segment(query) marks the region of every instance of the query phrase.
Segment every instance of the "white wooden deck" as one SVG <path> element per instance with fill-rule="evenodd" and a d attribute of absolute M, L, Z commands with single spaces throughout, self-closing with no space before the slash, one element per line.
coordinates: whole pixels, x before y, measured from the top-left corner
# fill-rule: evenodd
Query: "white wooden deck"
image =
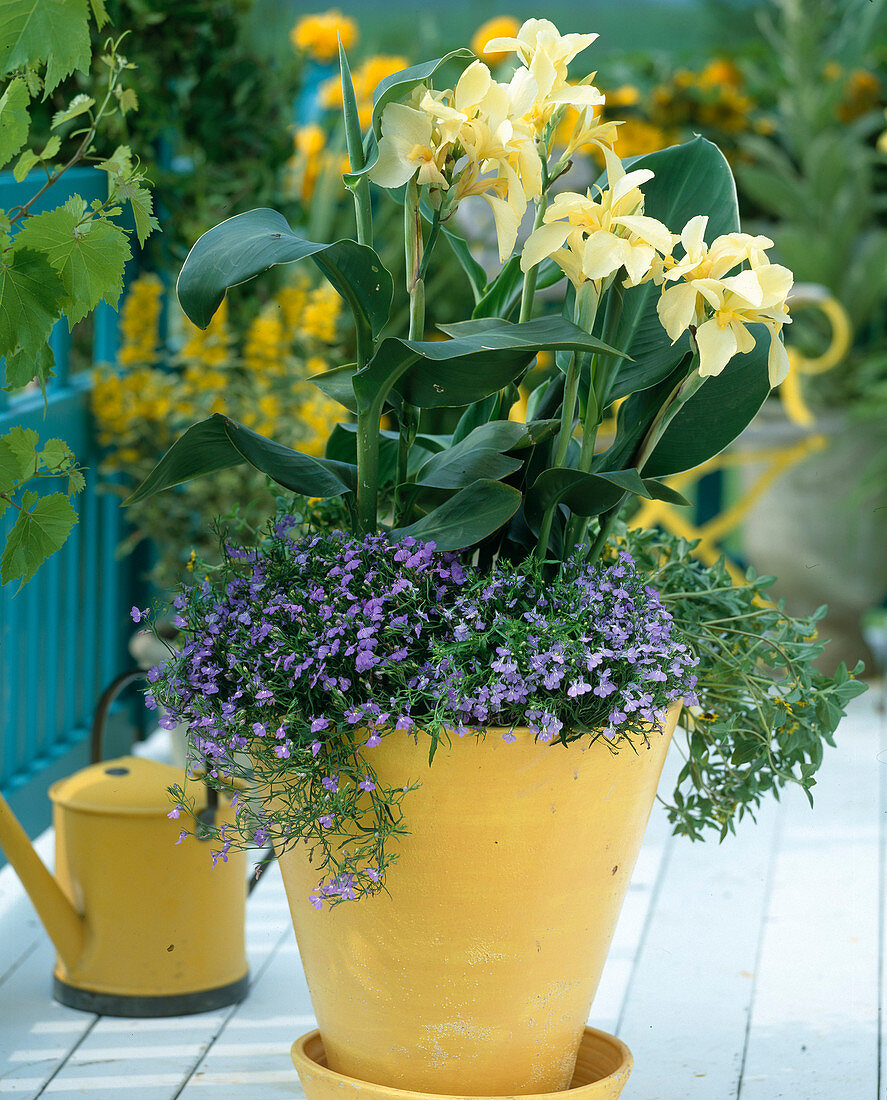
<path fill-rule="evenodd" d="M 670 837 L 663 813 L 654 813 L 590 1022 L 620 1035 L 634 1051 L 636 1069 L 623 1095 L 628 1100 L 884 1100 L 887 1081 L 878 1064 L 884 1040 L 880 1008 L 885 979 L 884 881 L 887 868 L 887 738 L 883 688 L 855 700 L 822 769 L 812 812 L 799 791 L 770 806 L 735 839 L 701 845 Z M 248 943 L 254 986 L 243 1005 L 206 1015 L 146 1021 L 96 1017 L 59 1006 L 49 996 L 53 950 L 9 868 L 0 871 L 0 1094 L 28 1098 L 54 1095 L 162 1100 L 243 1097 L 249 1100 L 303 1097 L 289 1057 L 291 1040 L 314 1024 L 278 871 L 269 872 L 248 903 Z M 51 860 L 52 835 L 44 833 L 39 848 Z"/>

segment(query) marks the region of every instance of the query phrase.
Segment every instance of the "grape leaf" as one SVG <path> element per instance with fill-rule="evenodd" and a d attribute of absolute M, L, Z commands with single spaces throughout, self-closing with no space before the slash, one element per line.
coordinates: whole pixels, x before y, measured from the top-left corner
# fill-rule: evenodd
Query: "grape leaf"
<path fill-rule="evenodd" d="M 5 584 L 12 580 L 20 580 L 20 586 L 28 582 L 47 558 L 62 546 L 77 520 L 77 513 L 64 493 L 54 493 L 38 498 L 36 494 L 29 492 L 22 495 L 22 507 L 10 532 L 0 563 L 0 583 Z"/>
<path fill-rule="evenodd" d="M 109 17 L 106 9 L 104 0 L 90 0 L 90 5 L 96 25 L 99 29 L 108 21 Z"/>
<path fill-rule="evenodd" d="M 71 328 L 82 319 L 103 299 L 115 308 L 122 291 L 124 266 L 131 254 L 127 236 L 121 228 L 102 218 L 81 222 L 76 213 L 79 206 L 69 201 L 65 206 L 29 218 L 19 234 L 18 241 L 20 245 L 42 253 L 61 277 L 67 295 L 64 310 Z"/>
<path fill-rule="evenodd" d="M 22 153 L 13 170 L 13 176 L 17 182 L 23 182 L 33 167 L 38 163 L 39 159 L 38 155 L 31 149 L 26 149 Z"/>
<path fill-rule="evenodd" d="M 30 97 L 26 82 L 22 79 L 13 79 L 0 99 L 0 168 L 5 164 L 20 150 L 27 140 L 30 123 L 28 109 Z"/>
<path fill-rule="evenodd" d="M 42 467 L 50 471 L 59 470 L 72 461 L 74 456 L 69 446 L 64 440 L 57 438 L 47 440 L 39 457 Z"/>
<path fill-rule="evenodd" d="M 38 433 L 32 429 L 25 428 L 20 425 L 15 425 L 2 437 L 2 441 L 8 449 L 16 465 L 16 480 L 25 479 L 33 475 L 36 469 L 35 455 L 38 441 Z"/>
<path fill-rule="evenodd" d="M 41 161 L 47 161 L 55 157 L 59 150 L 61 145 L 61 138 L 57 135 L 52 135 L 38 156 Z"/>
<path fill-rule="evenodd" d="M 139 243 L 143 245 L 152 231 L 159 229 L 159 223 L 153 213 L 153 199 L 151 194 L 148 190 L 137 183 L 133 181 L 125 183 L 117 189 L 116 196 L 120 201 L 129 201 L 132 211 Z"/>
<path fill-rule="evenodd" d="M 89 110 L 94 105 L 95 101 L 92 97 L 82 94 L 78 94 L 71 101 L 67 108 L 58 111 L 53 115 L 51 123 L 51 129 L 54 129 L 75 118 Z"/>
<path fill-rule="evenodd" d="M 21 476 L 19 458 L 4 436 L 0 441 L 0 493 L 8 493 L 15 487 Z"/>
<path fill-rule="evenodd" d="M 55 359 L 52 349 L 48 343 L 44 343 L 36 351 L 20 349 L 12 355 L 6 356 L 6 389 L 13 390 L 22 388 L 36 379 L 42 390 L 45 390 L 45 384 L 54 374 Z"/>
<path fill-rule="evenodd" d="M 17 246 L 9 264 L 0 263 L 0 355 L 11 355 L 18 348 L 36 357 L 47 341 L 53 325 L 61 313 L 65 290 L 59 277 L 42 254 Z"/>
<path fill-rule="evenodd" d="M 45 90 L 47 94 L 76 69 L 88 74 L 91 58 L 87 0 L 6 0 L 0 7 L 0 76 L 31 64 L 46 63 Z"/>

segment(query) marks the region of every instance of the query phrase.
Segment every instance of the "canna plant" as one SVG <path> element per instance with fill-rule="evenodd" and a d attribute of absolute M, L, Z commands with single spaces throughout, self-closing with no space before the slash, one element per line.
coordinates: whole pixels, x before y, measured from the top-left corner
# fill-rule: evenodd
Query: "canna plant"
<path fill-rule="evenodd" d="M 781 337 L 792 273 L 767 259 L 768 239 L 740 233 L 735 187 L 727 162 L 715 146 L 701 138 L 622 163 L 611 149 L 619 124 L 598 119 L 605 100 L 589 78 L 572 83 L 567 66 L 597 37 L 591 34 L 560 34 L 549 21 L 530 19 L 513 38 L 494 39 L 487 48 L 516 57 L 510 81 L 498 82 L 485 64 L 464 48 L 385 78 L 376 88 L 370 129 L 362 134 L 345 51 L 339 49 L 345 122 L 356 220 L 356 236 L 329 243 L 304 240 L 272 209 L 259 209 L 231 218 L 205 233 L 187 257 L 176 288 L 184 312 L 199 327 L 207 327 L 229 290 L 273 266 L 310 259 L 343 298 L 353 316 L 355 358 L 311 379 L 344 409 L 321 457 L 299 453 L 219 413 L 188 428 L 129 499 L 130 503 L 196 477 L 246 463 L 288 491 L 314 498 L 342 498 L 352 535 L 432 541 L 440 551 L 471 551 L 480 564 L 534 557 L 552 569 L 577 553 L 593 565 L 622 510 L 640 497 L 684 501 L 661 479 L 704 462 L 733 441 L 789 369 Z M 402 206 L 409 330 L 390 330 L 394 282 L 373 246 L 374 187 Z M 435 255 L 447 247 L 458 257 L 475 301 L 472 314 L 425 333 L 424 286 Z M 461 205 L 483 199 L 492 211 L 501 267 L 490 279 L 471 255 L 453 220 Z M 591 145 L 602 151 L 606 171 L 586 194 L 563 190 L 575 150 Z M 558 370 L 528 396 L 525 421 L 514 421 L 521 384 L 540 352 L 553 352 Z M 444 435 L 423 431 L 423 412 L 458 409 L 454 430 Z M 571 140 L 554 146 L 555 131 L 568 109 L 577 117 Z M 615 411 L 615 432 L 605 439 L 600 426 Z M 520 227 L 533 216 L 533 229 L 520 248 Z M 549 311 L 554 286 L 563 287 L 559 309 Z M 461 68 L 451 88 L 440 77 Z"/>

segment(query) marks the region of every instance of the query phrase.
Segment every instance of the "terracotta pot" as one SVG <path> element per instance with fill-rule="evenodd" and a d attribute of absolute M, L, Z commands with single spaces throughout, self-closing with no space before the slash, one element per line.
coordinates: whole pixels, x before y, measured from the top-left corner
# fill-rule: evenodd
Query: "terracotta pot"
<path fill-rule="evenodd" d="M 423 785 L 404 799 L 404 819 L 410 834 L 399 841 L 399 861 L 387 872 L 387 893 L 316 912 L 308 900 L 319 876 L 302 847 L 281 855 L 280 862 L 303 963 L 330 1071 L 366 1082 L 429 1093 L 492 1096 L 554 1092 L 569 1088 L 591 1005 L 646 826 L 679 706 L 670 710 L 665 734 L 653 733 L 649 748 L 612 750 L 604 739 L 546 747 L 524 729 L 510 745 L 493 729 L 483 739 L 453 737 L 451 746 L 441 745 L 430 768 L 427 742 L 393 734 L 367 753 L 382 785 L 397 786 L 419 779 Z"/>

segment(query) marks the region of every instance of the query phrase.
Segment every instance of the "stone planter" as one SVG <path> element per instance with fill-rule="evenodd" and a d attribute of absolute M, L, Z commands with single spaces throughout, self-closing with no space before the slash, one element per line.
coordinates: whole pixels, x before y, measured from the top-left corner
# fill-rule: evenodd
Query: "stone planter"
<path fill-rule="evenodd" d="M 760 573 L 779 577 L 770 594 L 785 598 L 787 609 L 794 614 L 810 614 L 823 603 L 830 609 L 819 630 L 830 641 L 819 665 L 831 672 L 841 660 L 852 666 L 861 657 L 872 671 L 872 656 L 862 635 L 861 618 L 868 610 L 879 605 L 887 592 L 887 493 L 863 495 L 859 489 L 860 475 L 886 441 L 871 427 L 850 423 L 841 415 L 821 418 L 811 430 L 787 422 L 780 409 L 767 405 L 735 445 L 738 449 L 761 450 L 791 446 L 813 432 L 827 437 L 827 445 L 781 475 L 752 507 L 743 525 L 742 542 L 744 558 Z M 742 467 L 743 489 L 748 489 L 764 467 L 757 463 Z"/>

